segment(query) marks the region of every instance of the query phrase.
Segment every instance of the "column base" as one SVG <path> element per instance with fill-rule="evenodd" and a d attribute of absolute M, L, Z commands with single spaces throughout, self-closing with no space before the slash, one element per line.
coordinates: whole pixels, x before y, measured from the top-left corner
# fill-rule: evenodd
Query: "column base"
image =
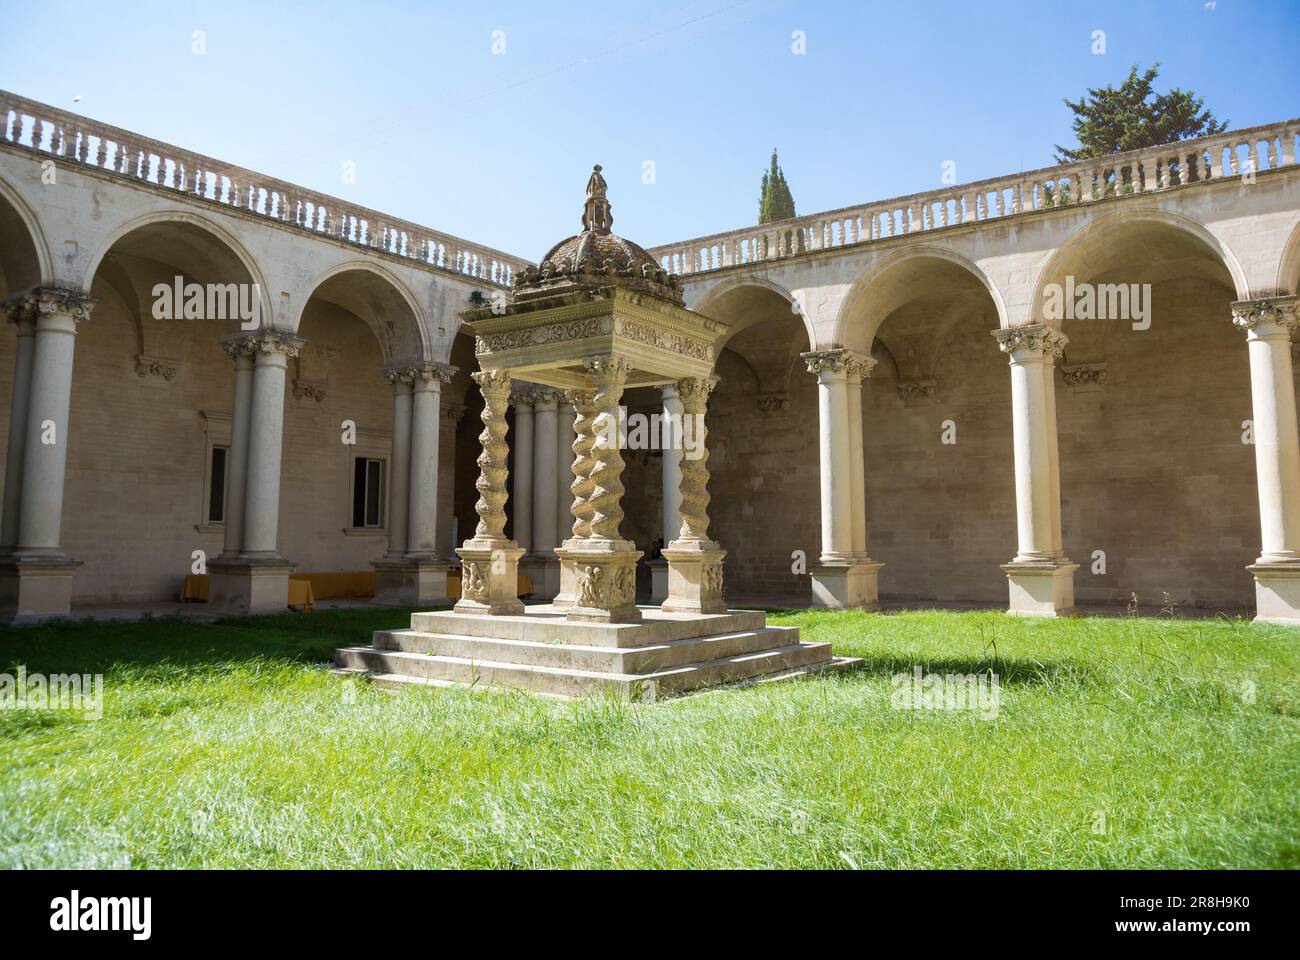
<path fill-rule="evenodd" d="M 1257 611 L 1254 622 L 1300 626 L 1300 563 L 1257 562 L 1245 568 L 1255 577 Z"/>
<path fill-rule="evenodd" d="M 462 561 L 461 598 L 452 609 L 458 613 L 497 615 L 515 615 L 523 613 L 524 605 L 517 595 L 519 561 L 525 551 L 512 540 L 490 541 L 469 540 L 456 552 Z"/>
<path fill-rule="evenodd" d="M 811 569 L 812 605 L 816 607 L 835 609 L 860 609 L 870 611 L 879 610 L 878 591 L 878 573 L 884 563 L 868 560 L 823 561 Z"/>
<path fill-rule="evenodd" d="M 691 542 L 673 541 L 661 553 L 667 564 L 667 596 L 660 606 L 663 612 L 706 614 L 727 612 L 723 587 L 723 561 L 727 553 L 714 541 Z"/>
<path fill-rule="evenodd" d="M 68 616 L 71 611 L 74 570 L 82 563 L 62 557 L 48 557 L 12 555 L 0 559 L 0 621 L 14 623 L 30 622 Z"/>
<path fill-rule="evenodd" d="M 661 556 L 648 562 L 651 572 L 651 602 L 656 605 L 661 604 L 666 600 L 669 594 L 669 568 L 668 561 Z"/>
<path fill-rule="evenodd" d="M 611 623 L 640 623 L 643 615 L 635 602 L 636 565 L 642 554 L 630 541 L 582 540 L 580 545 L 565 549 L 565 561 L 573 564 L 575 584 L 575 601 L 567 610 L 566 619 L 575 622 Z"/>
<path fill-rule="evenodd" d="M 1079 565 L 1063 558 L 1059 561 L 1013 561 L 1001 566 L 1009 581 L 1009 613 L 1015 615 L 1053 617 L 1070 616 L 1075 614 L 1073 576 Z"/>
<path fill-rule="evenodd" d="M 376 586 L 375 599 L 377 603 L 404 607 L 443 606 L 452 602 L 447 593 L 447 575 L 451 562 L 438 558 L 384 557 L 371 563 L 376 572 Z"/>
<path fill-rule="evenodd" d="M 241 558 L 225 560 L 219 558 L 208 562 L 209 584 L 209 604 L 212 609 L 230 613 L 284 613 L 288 606 L 288 578 L 297 565 L 281 558 Z"/>

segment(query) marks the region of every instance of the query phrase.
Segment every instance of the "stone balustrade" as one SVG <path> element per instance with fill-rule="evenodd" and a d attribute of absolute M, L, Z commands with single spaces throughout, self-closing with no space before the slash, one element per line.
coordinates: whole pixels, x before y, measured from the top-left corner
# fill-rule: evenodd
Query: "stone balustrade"
<path fill-rule="evenodd" d="M 788 257 L 804 252 L 843 247 L 903 235 L 1119 197 L 1163 191 L 1193 183 L 1204 183 L 1229 177 L 1244 177 L 1296 163 L 1300 118 L 1183 141 L 931 191 L 874 203 L 838 209 L 651 248 L 648 252 L 670 273 L 687 275 Z"/>
<path fill-rule="evenodd" d="M 515 273 L 529 263 L 508 254 L 215 159 L 0 90 L 0 119 L 5 143 L 160 189 L 185 194 L 187 198 L 232 208 L 314 234 L 505 287 L 512 286 Z"/>

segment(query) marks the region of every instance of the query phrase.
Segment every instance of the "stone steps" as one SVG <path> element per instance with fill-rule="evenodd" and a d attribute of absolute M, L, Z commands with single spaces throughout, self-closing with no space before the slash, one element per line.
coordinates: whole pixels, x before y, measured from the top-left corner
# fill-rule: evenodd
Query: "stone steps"
<path fill-rule="evenodd" d="M 695 662 L 715 660 L 799 643 L 798 627 L 765 627 L 760 629 L 629 647 L 590 646 L 419 632 L 411 630 L 376 631 L 372 646 L 379 649 L 546 667 L 575 669 L 624 674 L 642 674 Z"/>
<path fill-rule="evenodd" d="M 342 648 L 336 652 L 336 665 L 343 669 L 361 669 L 372 677 L 395 678 L 502 686 L 573 698 L 610 693 L 630 699 L 652 700 L 660 696 L 764 676 L 835 665 L 829 645 L 795 643 L 725 657 L 688 663 L 643 673 L 620 673 L 497 661 L 366 647 Z"/>
<path fill-rule="evenodd" d="M 411 614 L 411 630 L 420 633 L 468 636 L 555 644 L 559 643 L 593 647 L 632 647 L 721 634 L 763 629 L 767 623 L 763 611 L 734 610 L 712 615 L 664 613 L 656 606 L 641 606 L 643 622 L 634 624 L 575 623 L 566 620 L 566 611 L 547 604 L 528 606 L 524 614 L 512 616 L 493 616 L 440 611 Z"/>

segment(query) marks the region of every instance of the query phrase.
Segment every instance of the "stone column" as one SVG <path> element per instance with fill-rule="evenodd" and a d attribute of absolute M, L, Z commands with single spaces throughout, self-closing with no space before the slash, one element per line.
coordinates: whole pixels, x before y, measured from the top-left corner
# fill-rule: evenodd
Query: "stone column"
<path fill-rule="evenodd" d="M 1261 555 L 1248 569 L 1256 579 L 1257 622 L 1300 624 L 1300 435 L 1298 431 L 1291 348 L 1293 336 L 1300 318 L 1294 296 L 1233 303 L 1233 323 L 1246 333 L 1251 373 L 1253 430 L 1261 529 Z"/>
<path fill-rule="evenodd" d="M 1077 567 L 1063 553 L 1060 514 L 1060 485 L 1056 433 L 1054 361 L 1062 355 L 1068 338 L 1045 324 L 1033 324 L 992 331 L 1002 351 L 1008 355 L 1011 372 L 1018 549 L 1011 562 L 1002 566 L 1008 577 L 1011 614 L 1062 616 L 1074 612 L 1073 575 Z"/>
<path fill-rule="evenodd" d="M 389 526 L 387 558 L 404 558 L 408 548 L 413 408 L 413 376 L 406 370 L 387 370 L 384 375 L 386 381 L 392 386 L 394 403 L 393 413 L 387 522 Z"/>
<path fill-rule="evenodd" d="M 701 613 L 721 613 L 726 611 L 723 584 L 723 563 L 726 553 L 717 542 L 708 538 L 708 473 L 705 416 L 708 398 L 718 381 L 717 377 L 689 378 L 676 382 L 676 392 L 681 402 L 683 446 L 683 455 L 680 461 L 680 525 L 677 535 L 662 551 L 668 566 L 668 593 L 660 608 L 666 612 Z"/>
<path fill-rule="evenodd" d="M 534 398 L 531 390 L 517 390 L 511 397 L 515 408 L 515 425 L 516 439 L 513 447 L 515 471 L 513 488 L 514 492 L 513 528 L 515 539 L 525 551 L 531 548 L 532 538 L 534 442 Z"/>
<path fill-rule="evenodd" d="M 594 488 L 590 475 L 595 462 L 592 453 L 595 441 L 594 422 L 597 413 L 594 392 L 569 390 L 564 393 L 566 402 L 574 406 L 575 418 L 570 454 L 564 459 L 569 463 L 571 482 L 565 486 L 571 499 L 564 509 L 564 516 L 569 520 L 570 528 L 561 545 L 554 550 L 560 561 L 559 591 L 552 602 L 555 607 L 565 609 L 575 606 L 577 602 L 577 570 L 571 551 L 591 536 L 591 521 L 595 512 L 589 500 Z"/>
<path fill-rule="evenodd" d="M 287 604 L 287 580 L 295 566 L 278 554 L 278 532 L 285 381 L 288 359 L 298 356 L 305 341 L 287 332 L 264 328 L 236 342 L 236 349 L 252 350 L 253 365 L 250 395 L 247 460 L 244 485 L 242 550 L 237 558 L 220 557 L 208 564 L 210 578 L 209 601 L 213 608 L 237 612 L 271 612 L 284 610 Z"/>
<path fill-rule="evenodd" d="M 224 515 L 224 534 L 222 558 L 231 559 L 238 557 L 243 549 L 246 484 L 252 399 L 253 365 L 253 346 L 246 336 L 237 335 L 233 338 L 223 338 L 223 347 L 234 363 L 235 371 L 229 459 L 227 469 L 226 509 Z"/>
<path fill-rule="evenodd" d="M 592 464 L 586 478 L 592 486 L 580 514 L 590 512 L 589 536 L 579 538 L 567 554 L 574 560 L 576 580 L 576 602 L 566 613 L 571 621 L 616 623 L 639 622 L 642 614 L 635 604 L 635 567 L 641 554 L 632 542 L 622 539 L 620 529 L 623 513 L 621 501 L 624 490 L 620 479 L 625 467 L 620 450 L 619 419 L 620 399 L 632 364 L 625 358 L 617 355 L 586 357 L 584 364 L 595 388 L 592 404 L 595 414 L 591 425 L 594 435 L 591 451 Z M 580 515 L 575 507 L 575 519 Z"/>
<path fill-rule="evenodd" d="M 26 294 L 2 305 L 9 320 L 16 327 L 16 346 L 6 463 L 2 519 L 0 519 L 0 553 L 9 554 L 17 544 L 20 513 L 23 465 L 25 453 L 29 398 L 33 361 L 37 310 L 34 298 Z"/>
<path fill-rule="evenodd" d="M 661 387 L 663 408 L 661 418 L 660 441 L 662 452 L 662 539 L 664 548 L 679 535 L 681 525 L 681 468 L 683 457 L 681 438 L 677 431 L 681 430 L 683 406 L 675 383 Z M 662 604 L 668 595 L 668 563 L 663 557 L 651 559 L 652 589 L 652 603 Z"/>
<path fill-rule="evenodd" d="M 411 607 L 447 603 L 446 580 L 450 563 L 437 549 L 438 480 L 441 412 L 441 385 L 450 381 L 457 369 L 440 363 L 426 362 L 399 373 L 395 387 L 394 452 L 389 510 L 390 555 L 372 563 L 376 570 L 376 597 L 382 601 Z M 405 440 L 405 454 L 397 455 L 399 436 Z M 396 501 L 399 493 L 402 501 L 400 509 Z"/>
<path fill-rule="evenodd" d="M 572 496 L 570 489 L 573 478 L 572 470 L 576 412 L 566 393 L 561 395 L 557 415 L 557 430 L 556 463 L 557 471 L 556 494 L 556 544 L 561 546 L 571 534 L 573 518 L 571 511 Z"/>
<path fill-rule="evenodd" d="M 33 326 L 19 490 L 17 512 L 17 533 L 11 554 L 0 563 L 0 609 L 5 619 L 16 620 L 65 615 L 70 612 L 74 570 L 79 563 L 67 558 L 61 547 L 61 519 L 70 424 L 69 418 L 75 344 L 78 324 L 88 316 L 96 300 L 71 290 L 44 288 L 34 291 L 18 309 Z"/>
<path fill-rule="evenodd" d="M 479 521 L 473 538 L 466 540 L 458 552 L 463 564 L 461 598 L 454 607 L 457 613 L 499 615 L 522 614 L 524 606 L 517 596 L 518 562 L 523 553 L 515 541 L 506 538 L 504 528 L 506 519 L 504 507 L 507 500 L 508 453 L 506 413 L 511 386 L 511 375 L 507 370 L 476 371 L 472 376 L 482 391 L 484 406 L 481 418 L 485 428 L 480 435 L 482 452 L 479 458 L 480 475 L 476 483 L 480 496 L 476 504 Z"/>
<path fill-rule="evenodd" d="M 543 387 L 535 390 L 534 411 L 532 523 L 531 550 L 523 564 L 523 570 L 530 578 L 534 597 L 554 598 L 559 590 L 559 561 L 555 554 L 557 525 L 558 486 L 558 393 L 554 388 Z"/>
<path fill-rule="evenodd" d="M 821 503 L 821 554 L 811 573 L 812 602 L 817 607 L 877 609 L 878 605 L 878 570 L 884 565 L 870 559 L 866 552 L 865 493 L 864 467 L 862 462 L 861 379 L 875 364 L 870 358 L 843 348 L 803 353 L 808 370 L 819 378 L 819 464 Z"/>

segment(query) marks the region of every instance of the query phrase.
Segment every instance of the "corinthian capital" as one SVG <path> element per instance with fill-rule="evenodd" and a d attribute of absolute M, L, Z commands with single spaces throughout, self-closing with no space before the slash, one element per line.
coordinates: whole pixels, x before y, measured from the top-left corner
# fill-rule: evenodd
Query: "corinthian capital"
<path fill-rule="evenodd" d="M 472 378 L 479 387 L 485 397 L 494 397 L 503 401 L 508 397 L 512 383 L 512 377 L 509 371 L 504 369 L 479 370 L 471 374 Z"/>
<path fill-rule="evenodd" d="M 1289 334 L 1293 334 L 1300 319 L 1297 313 L 1297 298 L 1293 296 L 1270 298 L 1234 302 L 1231 306 L 1233 323 L 1241 330 L 1248 332 L 1255 330 L 1260 324 L 1275 325 L 1286 330 Z"/>
<path fill-rule="evenodd" d="M 412 368 L 411 374 L 414 382 L 429 384 L 450 384 L 459 368 L 449 365 L 436 362 L 426 362 Z"/>
<path fill-rule="evenodd" d="M 1061 358 L 1068 341 L 1066 336 L 1054 328 L 1044 324 L 1029 324 L 991 331 L 992 336 L 997 340 L 1001 350 L 1014 358 L 1014 354 L 1019 351 L 1025 351 L 1053 358 Z"/>
<path fill-rule="evenodd" d="M 632 369 L 632 363 L 624 357 L 617 355 L 611 354 L 602 356 L 592 356 L 584 358 L 583 363 L 592 380 L 598 384 L 621 384 L 625 382 Z"/>
<path fill-rule="evenodd" d="M 87 294 L 65 288 L 38 288 L 30 294 L 36 310 L 42 316 L 59 314 L 71 317 L 76 324 L 87 318 L 98 299 Z"/>
<path fill-rule="evenodd" d="M 809 373 L 817 374 L 830 373 L 842 373 L 849 377 L 858 378 L 868 377 L 877 363 L 874 359 L 846 348 L 834 348 L 830 349 L 807 352 L 800 355 L 805 362 Z"/>

